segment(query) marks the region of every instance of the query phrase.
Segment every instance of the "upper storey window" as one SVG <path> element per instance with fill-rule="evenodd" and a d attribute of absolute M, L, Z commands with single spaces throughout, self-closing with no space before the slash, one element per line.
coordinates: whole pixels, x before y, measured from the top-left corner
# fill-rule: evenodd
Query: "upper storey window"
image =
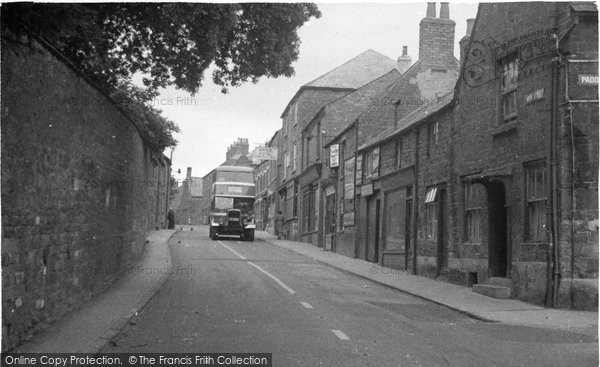
<path fill-rule="evenodd" d="M 509 122 L 517 118 L 517 98 L 518 76 L 518 58 L 512 58 L 505 61 L 501 64 L 502 72 L 501 84 L 502 104 L 502 114 L 503 122 Z"/>

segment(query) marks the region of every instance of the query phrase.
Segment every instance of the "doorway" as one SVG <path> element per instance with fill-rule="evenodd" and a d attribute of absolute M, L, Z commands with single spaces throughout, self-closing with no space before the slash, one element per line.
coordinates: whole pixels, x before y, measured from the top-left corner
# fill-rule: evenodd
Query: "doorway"
<path fill-rule="evenodd" d="M 370 262 L 378 263 L 379 259 L 379 249 L 380 235 L 379 231 L 380 225 L 380 207 L 381 203 L 380 199 L 374 200 L 370 199 L 367 201 L 368 211 L 367 209 L 368 220 L 367 233 L 366 260 Z"/>
<path fill-rule="evenodd" d="M 506 190 L 503 182 L 497 180 L 491 182 L 487 185 L 489 220 L 489 273 L 490 277 L 507 277 L 508 271 L 508 247 L 507 242 L 508 224 L 508 219 L 506 203 Z"/>
<path fill-rule="evenodd" d="M 437 231 L 437 276 L 438 276 L 447 269 L 447 246 L 446 225 L 445 221 L 446 219 L 446 189 L 439 189 L 438 194 Z"/>

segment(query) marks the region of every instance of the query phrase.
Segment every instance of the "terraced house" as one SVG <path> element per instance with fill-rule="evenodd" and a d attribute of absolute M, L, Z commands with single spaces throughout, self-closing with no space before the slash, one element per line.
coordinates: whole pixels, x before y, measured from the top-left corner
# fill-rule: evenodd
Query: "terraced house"
<path fill-rule="evenodd" d="M 426 16 L 419 25 L 419 58 L 413 65 L 406 49 L 393 67 L 388 59 L 371 50 L 299 89 L 282 116 L 279 199 L 287 220 L 288 239 L 303 241 L 349 256 L 429 277 L 473 287 L 474 291 L 496 298 L 514 298 L 555 307 L 596 309 L 598 301 L 598 51 L 597 9 L 593 3 L 480 4 L 476 19 L 467 19 L 467 34 L 459 40 L 460 62 L 454 56 L 454 27 L 448 3 L 442 3 L 438 16 L 435 3 L 428 3 Z M 356 72 L 370 69 L 370 74 Z"/>
<path fill-rule="evenodd" d="M 300 236 L 298 201 L 299 194 L 298 177 L 301 172 L 302 156 L 302 132 L 306 126 L 320 110 L 324 106 L 355 91 L 366 84 L 389 72 L 397 66 L 395 61 L 372 50 L 368 50 L 353 59 L 301 87 L 289 102 L 281 116 L 282 121 L 281 144 L 279 148 L 279 158 L 281 162 L 281 169 L 280 182 L 278 190 L 280 207 L 286 219 L 285 231 L 288 239 L 298 240 Z"/>
<path fill-rule="evenodd" d="M 403 268 L 406 259 L 405 236 L 407 232 L 404 221 L 411 219 L 402 215 L 406 198 L 410 198 L 414 179 L 414 162 L 410 153 L 415 149 L 415 136 L 407 137 L 392 144 L 361 152 L 358 147 L 387 129 L 395 129 L 398 120 L 432 100 L 435 105 L 441 104 L 441 97 L 451 91 L 455 84 L 459 73 L 459 62 L 454 56 L 454 40 L 455 22 L 450 19 L 449 3 L 442 3 L 438 18 L 435 3 L 428 3 L 426 17 L 421 20 L 419 32 L 419 59 L 411 65 L 406 51 L 398 63 L 405 67 L 404 73 L 400 75 L 353 120 L 348 122 L 346 127 L 324 145 L 330 150 L 339 151 L 339 166 L 334 166 L 325 174 L 334 179 L 328 189 L 324 206 L 328 208 L 325 215 L 326 244 L 342 254 L 370 261 Z M 402 200 L 402 209 L 396 205 Z M 387 194 L 388 200 L 382 201 Z"/>
<path fill-rule="evenodd" d="M 598 294 L 598 181 L 597 9 L 590 3 L 546 3 L 540 4 L 481 4 L 475 22 L 469 21 L 468 37 L 461 41 L 463 60 L 459 78 L 452 92 L 402 117 L 396 117 L 396 124 L 359 147 L 356 160 L 363 160 L 362 172 L 356 175 L 357 196 L 373 198 L 376 204 L 360 211 L 358 258 L 364 249 L 367 260 L 411 271 L 418 274 L 473 287 L 474 291 L 498 298 L 514 297 L 533 303 L 582 309 L 596 309 Z"/>

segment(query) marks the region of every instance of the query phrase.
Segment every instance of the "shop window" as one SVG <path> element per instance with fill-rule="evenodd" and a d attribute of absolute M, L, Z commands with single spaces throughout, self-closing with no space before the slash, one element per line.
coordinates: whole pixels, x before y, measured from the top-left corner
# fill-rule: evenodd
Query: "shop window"
<path fill-rule="evenodd" d="M 527 241 L 542 242 L 546 241 L 546 211 L 547 189 L 547 171 L 544 163 L 538 163 L 525 167 L 525 185 L 526 197 L 525 220 L 526 237 Z"/>
<path fill-rule="evenodd" d="M 465 183 L 464 188 L 465 221 L 465 237 L 467 241 L 476 242 L 481 242 L 482 238 L 482 233 L 483 209 L 485 197 L 484 187 L 480 184 L 472 183 Z"/>
<path fill-rule="evenodd" d="M 437 201 L 437 188 L 430 188 L 427 193 L 425 202 L 426 220 L 426 240 L 434 242 L 437 241 L 439 205 Z"/>

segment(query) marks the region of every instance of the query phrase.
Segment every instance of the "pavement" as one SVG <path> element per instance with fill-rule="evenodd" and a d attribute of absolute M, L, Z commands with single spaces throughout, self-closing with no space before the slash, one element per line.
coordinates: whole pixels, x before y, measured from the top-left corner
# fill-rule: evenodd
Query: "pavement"
<path fill-rule="evenodd" d="M 177 231 L 173 230 L 152 231 L 147 237 L 148 241 L 143 257 L 122 279 L 105 292 L 89 301 L 80 308 L 11 352 L 28 353 L 58 352 L 73 353 L 95 353 L 102 349 L 148 302 L 168 277 L 169 271 L 157 271 L 171 268 L 171 257 L 168 242 Z M 267 232 L 257 231 L 255 238 L 308 257 L 322 263 L 397 290 L 447 307 L 483 321 L 562 329 L 598 327 L 598 313 L 594 312 L 553 309 L 549 309 L 512 299 L 495 299 L 472 292 L 470 288 L 414 275 L 361 260 L 349 258 L 305 243 L 282 240 Z M 190 230 L 187 225 L 183 230 Z"/>
<path fill-rule="evenodd" d="M 496 299 L 472 292 L 471 288 L 408 273 L 400 270 L 388 268 L 362 260 L 350 258 L 306 243 L 283 240 L 278 240 L 276 236 L 264 231 L 257 231 L 255 237 L 313 259 L 325 264 L 406 293 L 450 308 L 482 321 L 562 329 L 598 327 L 598 312 L 546 308 L 514 299 Z"/>
<path fill-rule="evenodd" d="M 59 353 L 96 353 L 107 344 L 152 297 L 167 278 L 171 264 L 171 256 L 167 242 L 178 231 L 174 230 L 151 231 L 147 236 L 147 242 L 142 257 L 137 264 L 130 269 L 120 281 L 111 286 L 108 290 L 86 302 L 83 306 L 12 351 L 16 353 Z"/>

